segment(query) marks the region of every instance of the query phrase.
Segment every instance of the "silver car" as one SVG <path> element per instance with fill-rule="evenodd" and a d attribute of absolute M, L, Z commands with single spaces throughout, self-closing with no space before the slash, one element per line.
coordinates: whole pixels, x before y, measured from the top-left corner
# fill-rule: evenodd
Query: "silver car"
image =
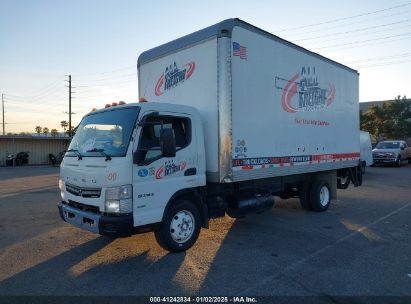
<path fill-rule="evenodd" d="M 372 153 L 374 164 L 394 164 L 400 168 L 402 161 L 408 160 L 408 163 L 411 163 L 411 148 L 407 146 L 406 142 L 402 140 L 392 140 L 388 141 L 383 141 L 379 142 L 373 150 Z"/>

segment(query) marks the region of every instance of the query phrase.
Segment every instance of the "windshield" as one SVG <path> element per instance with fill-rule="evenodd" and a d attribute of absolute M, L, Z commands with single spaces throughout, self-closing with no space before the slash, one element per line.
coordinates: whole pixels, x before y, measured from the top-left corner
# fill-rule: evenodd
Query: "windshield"
<path fill-rule="evenodd" d="M 85 116 L 78 127 L 65 156 L 77 157 L 82 156 L 97 156 L 101 157 L 108 156 L 125 156 L 127 151 L 130 139 L 140 108 L 138 107 L 125 108 L 102 112 Z"/>
<path fill-rule="evenodd" d="M 400 143 L 398 142 L 381 142 L 377 144 L 376 148 L 379 149 L 398 149 L 400 147 Z"/>

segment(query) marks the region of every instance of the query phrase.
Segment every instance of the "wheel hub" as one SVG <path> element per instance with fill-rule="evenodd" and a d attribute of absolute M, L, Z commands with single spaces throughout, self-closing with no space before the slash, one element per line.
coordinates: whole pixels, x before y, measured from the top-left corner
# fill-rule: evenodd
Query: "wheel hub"
<path fill-rule="evenodd" d="M 327 187 L 326 186 L 322 186 L 320 192 L 320 202 L 322 206 L 326 206 L 328 204 L 330 197 L 329 191 Z"/>
<path fill-rule="evenodd" d="M 170 233 L 173 240 L 178 243 L 183 243 L 190 239 L 194 231 L 195 223 L 194 217 L 192 213 L 186 210 L 182 210 L 175 214 L 170 224 Z"/>

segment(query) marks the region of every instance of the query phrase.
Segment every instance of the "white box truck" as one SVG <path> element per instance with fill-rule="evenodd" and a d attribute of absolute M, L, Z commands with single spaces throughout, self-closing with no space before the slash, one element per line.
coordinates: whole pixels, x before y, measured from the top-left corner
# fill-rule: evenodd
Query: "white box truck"
<path fill-rule="evenodd" d="M 99 234 L 126 236 L 140 232 L 153 231 L 160 245 L 169 251 L 181 251 L 190 248 L 198 237 L 201 227 L 208 227 L 209 219 L 223 216 L 242 217 L 251 212 L 258 213 L 273 207 L 274 195 L 282 198 L 299 197 L 303 208 L 314 211 L 325 211 L 336 196 L 337 188 L 346 188 L 351 181 L 356 186 L 361 185 L 362 178 L 359 163 L 360 150 L 359 143 L 358 72 L 282 39 L 238 19 L 230 19 L 142 53 L 138 58 L 139 94 L 146 102 L 111 106 L 87 114 L 80 123 L 61 165 L 60 185 L 62 200 L 58 205 L 62 219 L 76 226 Z"/>

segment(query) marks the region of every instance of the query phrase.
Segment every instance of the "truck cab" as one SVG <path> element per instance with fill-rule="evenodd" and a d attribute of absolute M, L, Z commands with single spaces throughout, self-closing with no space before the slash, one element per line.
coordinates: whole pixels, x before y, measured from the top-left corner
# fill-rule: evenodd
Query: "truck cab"
<path fill-rule="evenodd" d="M 60 214 L 63 220 L 76 226 L 102 235 L 127 236 L 135 232 L 151 230 L 161 223 L 174 202 L 182 199 L 188 195 L 192 196 L 205 185 L 205 162 L 202 124 L 196 110 L 192 107 L 166 104 L 141 102 L 134 104 L 130 104 L 110 107 L 87 114 L 79 125 L 61 165 L 59 184 L 62 200 L 59 206 Z M 174 211 L 179 218 L 168 224 L 176 227 L 175 234 L 171 233 L 171 239 L 159 241 L 172 243 L 177 249 L 191 233 L 196 233 L 194 227 L 202 225 L 201 207 L 194 211 L 184 207 Z"/>

